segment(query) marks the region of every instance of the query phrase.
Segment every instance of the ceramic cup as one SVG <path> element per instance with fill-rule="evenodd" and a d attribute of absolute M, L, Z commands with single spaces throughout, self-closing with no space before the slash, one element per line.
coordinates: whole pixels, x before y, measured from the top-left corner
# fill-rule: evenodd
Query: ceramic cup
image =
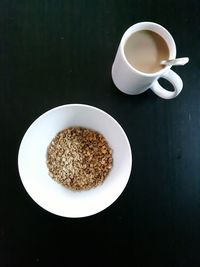
<path fill-rule="evenodd" d="M 169 59 L 176 59 L 176 46 L 173 38 L 169 32 L 162 26 L 158 24 L 151 22 L 140 22 L 128 28 L 122 37 L 112 68 L 112 78 L 114 83 L 119 90 L 127 94 L 131 95 L 135 95 L 140 94 L 144 92 L 148 89 L 150 89 L 156 94 L 162 98 L 166 99 L 170 99 L 175 97 L 182 91 L 183 83 L 181 79 L 175 72 L 171 70 L 171 66 L 167 66 L 157 72 L 153 73 L 145 73 L 138 70 L 131 65 L 128 61 L 125 55 L 124 49 L 127 41 L 132 35 L 138 31 L 145 30 L 149 30 L 154 32 L 160 35 L 165 41 L 169 49 Z M 174 91 L 169 91 L 161 86 L 158 82 L 159 78 L 163 78 L 169 81 L 174 87 Z"/>

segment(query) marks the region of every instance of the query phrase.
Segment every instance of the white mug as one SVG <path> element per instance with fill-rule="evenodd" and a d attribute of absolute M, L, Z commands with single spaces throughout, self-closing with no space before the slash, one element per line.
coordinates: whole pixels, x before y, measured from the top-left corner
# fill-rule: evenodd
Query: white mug
<path fill-rule="evenodd" d="M 149 30 L 154 32 L 160 35 L 165 41 L 169 49 L 169 59 L 176 59 L 176 46 L 174 40 L 169 32 L 165 28 L 158 24 L 151 22 L 141 22 L 134 25 L 127 29 L 123 36 L 119 45 L 118 49 L 112 68 L 112 78 L 114 83 L 119 90 L 127 94 L 132 95 L 136 95 L 144 92 L 148 89 L 150 89 L 159 96 L 165 99 L 170 99 L 175 97 L 182 91 L 183 83 L 181 79 L 175 72 L 171 70 L 171 66 L 166 66 L 162 69 L 157 72 L 153 73 L 145 73 L 138 70 L 131 65 L 128 61 L 124 53 L 124 49 L 126 42 L 135 32 L 143 30 Z M 159 84 L 158 79 L 163 78 L 169 81 L 174 87 L 174 91 L 169 91 L 165 89 Z"/>

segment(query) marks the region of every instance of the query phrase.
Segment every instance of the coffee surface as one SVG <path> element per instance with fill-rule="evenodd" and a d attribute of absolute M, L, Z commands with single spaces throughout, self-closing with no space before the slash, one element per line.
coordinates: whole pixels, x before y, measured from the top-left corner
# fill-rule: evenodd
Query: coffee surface
<path fill-rule="evenodd" d="M 163 60 L 169 59 L 169 49 L 165 40 L 158 34 L 152 31 L 148 30 L 142 30 L 137 32 L 136 32 L 131 36 L 129 38 L 126 42 L 124 49 L 125 56 L 129 63 L 136 69 L 142 72 L 149 73 L 154 73 L 159 71 L 166 66 L 159 64 Z"/>

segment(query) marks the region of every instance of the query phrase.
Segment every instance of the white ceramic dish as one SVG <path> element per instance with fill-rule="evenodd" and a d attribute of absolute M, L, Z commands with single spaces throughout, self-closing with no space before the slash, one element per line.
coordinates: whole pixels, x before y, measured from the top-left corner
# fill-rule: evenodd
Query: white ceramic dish
<path fill-rule="evenodd" d="M 25 134 L 20 145 L 18 157 L 18 166 L 21 179 L 26 190 L 31 197 L 35 202 L 46 210 L 54 214 L 62 216 L 75 218 L 88 216 L 100 212 L 112 204 L 120 195 L 124 189 L 128 181 L 131 172 L 132 162 L 132 157 L 130 145 L 127 136 L 122 128 L 115 119 L 100 109 L 88 105 L 78 104 L 70 104 L 57 107 L 48 111 L 35 120 Z M 72 126 L 79 126 L 93 129 L 103 134 L 113 150 L 113 166 L 108 176 L 102 185 L 86 191 L 76 192 L 67 189 L 53 180 L 48 174 L 48 169 L 46 163 L 46 156 L 47 148 L 51 141 L 59 131 Z"/>

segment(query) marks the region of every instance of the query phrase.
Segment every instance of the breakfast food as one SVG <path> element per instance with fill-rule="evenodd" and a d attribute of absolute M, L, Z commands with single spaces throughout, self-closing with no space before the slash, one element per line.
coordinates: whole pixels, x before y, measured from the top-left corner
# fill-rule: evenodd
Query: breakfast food
<path fill-rule="evenodd" d="M 107 142 L 105 138 L 102 134 L 97 132 L 90 129 L 78 127 L 72 127 L 64 130 L 58 133 L 49 145 L 47 153 L 47 164 L 49 171 L 49 175 L 55 180 L 59 183 L 70 189 L 75 190 L 87 190 L 102 184 L 111 169 L 113 164 L 112 151 Z"/>

